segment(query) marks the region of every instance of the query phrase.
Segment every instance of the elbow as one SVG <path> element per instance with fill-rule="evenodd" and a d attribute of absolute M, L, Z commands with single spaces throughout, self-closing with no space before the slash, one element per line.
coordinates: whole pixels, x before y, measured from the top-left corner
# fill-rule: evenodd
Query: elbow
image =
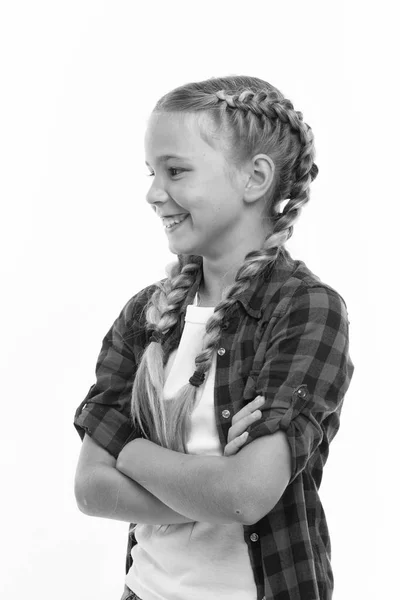
<path fill-rule="evenodd" d="M 244 525 L 250 526 L 254 525 L 260 521 L 263 516 L 265 516 L 266 515 L 258 516 L 246 514 L 244 518 L 242 519 L 241 523 Z"/>
<path fill-rule="evenodd" d="M 244 513 L 243 525 L 254 525 L 260 521 L 274 509 L 283 495 L 283 491 L 280 491 L 272 495 L 265 495 L 261 497 L 254 496 L 246 505 L 248 509 Z"/>
<path fill-rule="evenodd" d="M 91 499 L 96 495 L 98 488 L 97 480 L 93 479 L 96 474 L 97 476 L 97 468 L 92 468 L 91 470 L 87 470 L 79 476 L 75 476 L 74 489 L 75 500 L 79 510 L 84 514 L 89 516 L 93 516 L 92 503 Z M 95 491 L 93 491 L 93 487 L 96 487 Z"/>
<path fill-rule="evenodd" d="M 87 488 L 81 484 L 78 480 L 75 480 L 74 491 L 75 498 L 78 509 L 85 515 L 89 515 L 89 506 Z"/>
<path fill-rule="evenodd" d="M 249 526 L 254 525 L 260 521 L 264 517 L 274 508 L 282 494 L 277 493 L 275 494 L 265 494 L 261 497 L 257 492 L 247 495 L 242 504 L 243 508 L 241 512 L 242 517 L 241 519 L 241 523 Z"/>
<path fill-rule="evenodd" d="M 259 521 L 264 515 L 260 515 L 260 508 L 255 500 L 254 496 L 250 498 L 248 494 L 244 499 L 242 495 L 236 495 L 233 504 L 234 504 L 234 508 L 233 512 L 234 516 L 233 518 L 235 522 L 239 522 L 243 525 L 253 525 Z"/>
<path fill-rule="evenodd" d="M 245 482 L 239 483 L 239 478 L 233 478 L 229 477 L 224 489 L 223 497 L 225 505 L 227 504 L 227 500 L 229 497 L 229 506 L 230 522 L 235 522 L 244 525 L 252 525 L 260 520 L 258 502 L 256 502 L 256 496 L 248 487 Z M 233 480 L 235 483 L 233 487 L 232 486 Z"/>
<path fill-rule="evenodd" d="M 243 517 L 241 520 L 241 524 L 249 526 L 254 525 L 260 521 L 264 516 L 270 512 L 271 508 L 266 509 L 265 504 L 260 511 L 260 507 L 256 507 L 252 509 L 248 508 L 243 512 Z"/>
<path fill-rule="evenodd" d="M 241 514 L 240 522 L 244 525 L 250 526 L 255 524 L 256 523 L 262 518 L 257 511 L 256 511 L 249 506 L 245 506 Z"/>

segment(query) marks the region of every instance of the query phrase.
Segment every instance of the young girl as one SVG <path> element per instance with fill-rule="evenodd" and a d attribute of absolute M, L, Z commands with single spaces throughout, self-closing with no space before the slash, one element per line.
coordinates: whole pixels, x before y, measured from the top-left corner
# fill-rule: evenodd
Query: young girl
<path fill-rule="evenodd" d="M 309 270 L 303 261 L 294 260 L 284 246 L 302 207 L 309 201 L 310 185 L 318 174 L 312 131 L 289 100 L 270 84 L 255 77 L 233 76 L 186 84 L 160 98 L 150 117 L 145 138 L 146 163 L 153 178 L 146 199 L 163 223 L 170 249 L 179 259 L 168 268 L 166 278 L 141 290 L 128 301 L 105 337 L 96 367 L 97 380 L 76 412 L 74 424 L 83 441 L 74 488 L 78 505 L 85 514 L 130 521 L 123 600 L 326 600 L 332 598 L 333 580 L 329 531 L 318 492 L 331 441 L 338 431 L 342 404 L 355 368 L 349 355 L 349 323 L 346 304 L 341 295 Z"/>

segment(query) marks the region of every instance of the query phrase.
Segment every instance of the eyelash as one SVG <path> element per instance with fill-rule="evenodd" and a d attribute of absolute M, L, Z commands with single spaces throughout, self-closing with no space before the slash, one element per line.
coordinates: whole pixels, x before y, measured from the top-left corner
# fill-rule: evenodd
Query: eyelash
<path fill-rule="evenodd" d="M 174 168 L 172 167 L 167 170 L 169 171 L 184 171 L 184 169 Z M 156 174 L 154 172 L 149 174 L 146 176 L 152 177 Z M 171 175 L 172 177 L 174 176 L 172 175 Z"/>

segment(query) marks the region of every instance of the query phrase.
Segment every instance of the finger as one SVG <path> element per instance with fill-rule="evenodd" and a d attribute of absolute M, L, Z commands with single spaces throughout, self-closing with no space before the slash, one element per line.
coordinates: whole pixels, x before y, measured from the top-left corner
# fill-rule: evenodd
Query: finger
<path fill-rule="evenodd" d="M 255 410 L 264 404 L 265 400 L 264 396 L 257 396 L 254 400 L 250 402 L 233 416 L 232 420 L 232 424 L 234 424 L 243 418 L 250 414 Z"/>
<path fill-rule="evenodd" d="M 243 434 L 235 438 L 225 446 L 224 451 L 224 456 L 231 456 L 235 454 L 236 454 L 239 449 L 246 441 L 248 436 L 248 432 L 244 432 Z"/>
<path fill-rule="evenodd" d="M 239 421 L 230 427 L 228 434 L 228 442 L 230 442 L 241 435 L 251 424 L 262 416 L 261 411 L 257 409 L 244 417 Z"/>

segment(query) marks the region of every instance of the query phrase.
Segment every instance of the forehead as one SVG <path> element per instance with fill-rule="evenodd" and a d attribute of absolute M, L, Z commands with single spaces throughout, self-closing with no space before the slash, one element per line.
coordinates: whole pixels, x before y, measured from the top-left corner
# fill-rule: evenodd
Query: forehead
<path fill-rule="evenodd" d="M 213 151 L 210 145 L 203 139 L 202 134 L 201 125 L 212 127 L 205 115 L 201 117 L 195 113 L 152 113 L 148 121 L 145 136 L 145 151 L 148 159 L 154 159 L 159 156 L 172 154 L 181 155 L 187 158 L 193 158 L 205 153 L 208 154 Z"/>

